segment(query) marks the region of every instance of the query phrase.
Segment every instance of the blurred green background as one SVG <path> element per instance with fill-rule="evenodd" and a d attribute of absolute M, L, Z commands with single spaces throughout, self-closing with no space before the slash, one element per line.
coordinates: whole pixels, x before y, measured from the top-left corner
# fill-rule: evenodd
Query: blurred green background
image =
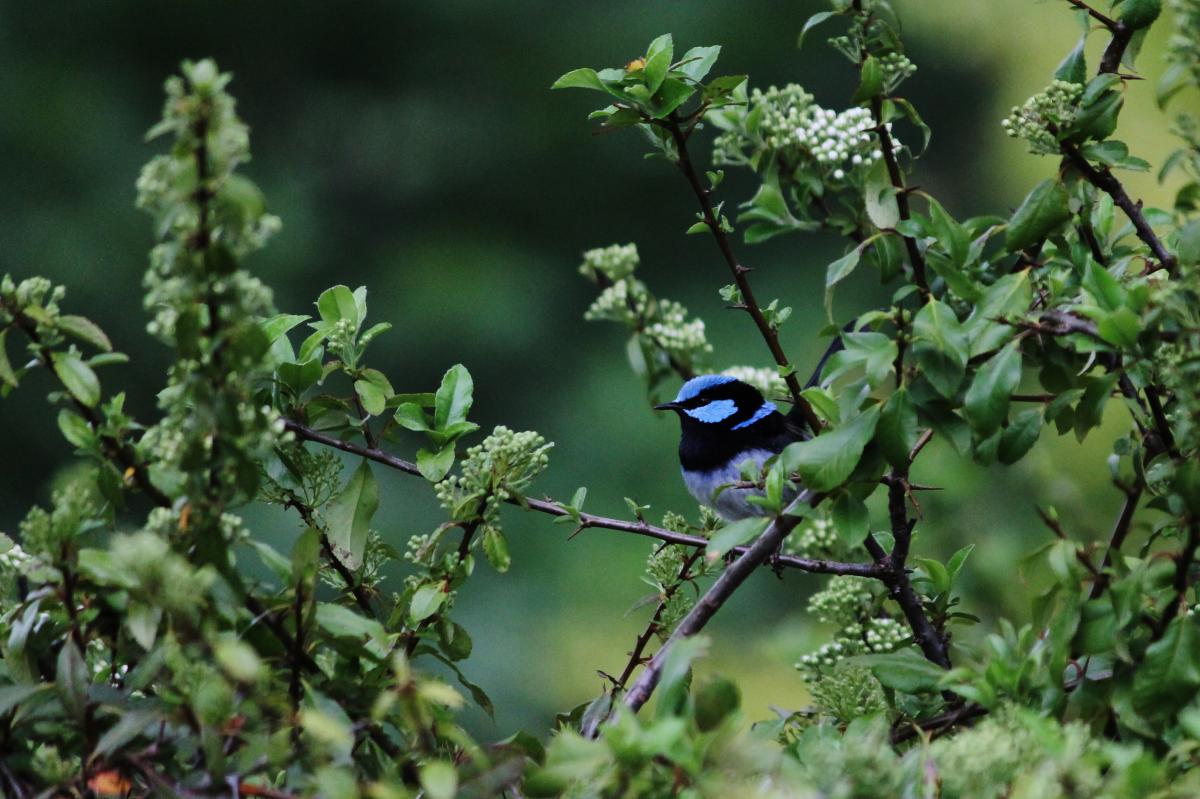
<path fill-rule="evenodd" d="M 443 2 L 439 3 L 107 2 L 0 3 L 0 272 L 45 275 L 70 287 L 67 306 L 98 321 L 134 363 L 101 374 L 107 390 L 125 389 L 139 418 L 151 420 L 167 354 L 145 337 L 139 286 L 150 241 L 150 221 L 133 208 L 135 176 L 155 148 L 141 141 L 160 110 L 162 80 L 185 57 L 213 56 L 236 76 L 232 89 L 252 130 L 255 159 L 247 168 L 284 222 L 283 232 L 248 265 L 274 287 L 279 310 L 307 312 L 321 289 L 337 282 L 369 286 L 371 318 L 396 325 L 370 352 L 400 391 L 431 390 L 450 364 L 462 361 L 476 378 L 476 421 L 539 431 L 557 444 L 538 490 L 561 498 L 587 484 L 589 511 L 625 515 L 624 495 L 662 510 L 693 510 L 677 473 L 675 421 L 651 413 L 642 386 L 625 365 L 621 331 L 581 321 L 594 291 L 575 271 L 582 249 L 636 241 L 652 291 L 683 302 L 708 322 L 716 367 L 770 362 L 745 315 L 725 312 L 715 290 L 728 280 L 711 240 L 682 233 L 693 218 L 693 199 L 678 174 L 661 162 L 645 162 L 637 135 L 592 136 L 585 118 L 595 99 L 582 92 L 550 93 L 549 83 L 571 67 L 623 64 L 659 32 L 674 32 L 677 48 L 716 43 L 725 46 L 716 73 L 749 73 L 753 86 L 800 82 L 826 107 L 844 108 L 857 76 L 825 42 L 834 25 L 819 28 L 798 52 L 795 36 L 817 2 L 657 3 Z M 519 725 L 541 733 L 554 715 L 600 692 L 598 669 L 617 672 L 649 609 L 622 615 L 646 590 L 639 577 L 650 542 L 600 530 L 566 541 L 567 528 L 516 510 L 508 515 L 514 568 L 498 577 L 484 565 L 459 598 L 459 617 L 475 637 L 476 653 L 465 668 L 497 701 L 495 723 L 476 713 L 470 723 L 484 739 L 506 735 Z M 935 132 L 913 180 L 959 217 L 1014 208 L 1030 186 L 1058 166 L 1004 136 L 998 123 L 1011 107 L 1042 88 L 1081 30 L 1063 2 L 898 2 L 918 74 L 903 87 Z M 967 568 L 967 609 L 991 620 L 1000 612 L 1027 619 L 1029 587 L 1016 566 L 1020 555 L 1047 539 L 1033 506 L 1052 503 L 1079 536 L 1105 536 L 1119 502 L 1103 460 L 1126 421 L 1118 409 L 1084 447 L 1049 432 L 1019 468 L 980 469 L 934 445 L 914 478 L 946 488 L 925 496 L 917 550 L 943 556 L 969 542 L 978 547 Z M 802 704 L 806 695 L 790 664 L 823 634 L 804 618 L 805 599 L 819 581 L 795 572 L 778 579 L 765 571 L 740 592 L 715 623 L 713 655 L 703 666 L 738 678 L 752 719 Z M 46 408 L 44 375 L 4 402 L 0 441 L 0 529 L 13 533 L 31 498 L 45 503 L 53 477 L 69 452 Z M 810 364 L 823 348 L 821 294 L 825 264 L 842 253 L 843 242 L 816 233 L 743 249 L 761 298 L 780 297 L 797 310 L 782 337 L 794 361 Z M 440 520 L 431 490 L 412 478 L 381 474 L 385 497 L 377 527 L 396 545 Z M 1118 136 L 1157 166 L 1173 145 L 1148 83 L 1132 85 Z M 872 308 L 886 297 L 863 269 L 838 296 L 838 319 Z M 267 535 L 284 542 L 299 530 L 293 518 L 251 508 L 248 514 Z M 1156 78 L 1169 18 L 1154 30 L 1138 63 L 1143 74 Z M 1149 175 L 1133 175 L 1130 191 L 1155 206 L 1172 195 Z M 753 190 L 747 175 L 730 175 L 721 197 L 740 202 Z M 1094 34 L 1089 51 L 1093 65 L 1106 36 Z"/>

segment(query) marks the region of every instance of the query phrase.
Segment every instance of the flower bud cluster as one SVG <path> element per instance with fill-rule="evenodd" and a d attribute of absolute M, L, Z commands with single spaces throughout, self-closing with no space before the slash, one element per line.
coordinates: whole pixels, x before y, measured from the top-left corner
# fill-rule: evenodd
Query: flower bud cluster
<path fill-rule="evenodd" d="M 624 278 L 605 288 L 585 313 L 584 318 L 588 321 L 613 321 L 635 328 L 641 326 L 648 313 L 651 299 L 644 285 L 638 280 L 631 278 Z"/>
<path fill-rule="evenodd" d="M 915 74 L 917 67 L 904 53 L 894 52 L 881 56 L 879 60 L 884 76 L 884 94 L 889 94 L 895 91 L 903 81 Z"/>
<path fill-rule="evenodd" d="M 21 541 L 27 552 L 54 563 L 60 558 L 64 548 L 72 545 L 75 539 L 92 527 L 103 506 L 91 480 L 76 479 L 52 493 L 51 511 L 47 511 L 37 506 L 32 506 L 20 525 Z"/>
<path fill-rule="evenodd" d="M 864 169 L 884 157 L 875 130 L 876 125 L 869 108 L 855 107 L 840 112 L 823 108 L 812 102 L 813 98 L 799 86 L 791 84 L 781 89 L 773 86 L 764 92 L 756 88 L 751 94 L 749 107 L 730 130 L 718 137 L 714 145 L 714 161 L 720 164 L 761 163 L 764 156 L 772 157 L 788 170 L 806 171 L 825 181 L 844 181 L 851 172 Z M 757 125 L 751 131 L 748 121 L 753 114 L 758 118 Z M 900 149 L 900 142 L 892 136 L 893 148 Z"/>
<path fill-rule="evenodd" d="M 796 531 L 785 540 L 784 545 L 785 552 L 803 557 L 822 559 L 837 559 L 844 555 L 845 547 L 831 521 L 824 518 L 816 518 Z"/>
<path fill-rule="evenodd" d="M 740 366 L 735 366 L 723 370 L 721 374 L 731 377 L 755 387 L 767 398 L 785 394 L 787 390 L 786 383 L 775 368 Z"/>
<path fill-rule="evenodd" d="M 652 384 L 676 363 L 692 368 L 713 351 L 706 337 L 704 321 L 697 319 L 688 319 L 687 309 L 679 303 L 654 297 L 643 283 L 632 275 L 639 262 L 636 245 L 628 244 L 591 250 L 586 253 L 579 272 L 605 288 L 584 314 L 587 321 L 605 320 L 622 324 L 643 338 L 643 344 L 657 351 L 647 365 Z"/>
<path fill-rule="evenodd" d="M 712 352 L 712 345 L 706 340 L 704 320 L 698 319 L 687 320 L 687 309 L 679 303 L 669 300 L 659 300 L 656 306 L 657 313 L 653 322 L 646 326 L 645 332 L 656 345 L 672 356 L 689 363 Z"/>
<path fill-rule="evenodd" d="M 820 679 L 808 683 L 814 706 L 820 716 L 833 718 L 844 725 L 858 718 L 886 713 L 888 705 L 881 685 L 868 668 L 841 662 Z"/>
<path fill-rule="evenodd" d="M 1014 106 L 1009 116 L 1001 121 L 1001 126 L 1011 138 L 1024 138 L 1029 144 L 1031 152 L 1035 154 L 1055 154 L 1059 152 L 1057 132 L 1068 128 L 1074 121 L 1084 89 L 1082 85 L 1056 79 L 1048 88 L 1030 98 L 1020 107 Z"/>
<path fill-rule="evenodd" d="M 862 578 L 847 576 L 833 576 L 825 588 L 809 599 L 808 612 L 823 623 L 844 627 L 848 627 L 857 622 L 869 608 L 873 595 L 866 582 Z"/>
<path fill-rule="evenodd" d="M 635 243 L 621 245 L 615 244 L 607 247 L 591 249 L 585 252 L 579 270 L 580 274 L 595 281 L 597 273 L 606 276 L 609 281 L 616 282 L 633 274 L 639 264 L 639 256 Z"/>
<path fill-rule="evenodd" d="M 504 426 L 498 426 L 483 442 L 468 449 L 462 462 L 460 475 L 448 477 L 435 485 L 435 492 L 442 505 L 459 521 L 482 519 L 484 525 L 498 527 L 499 509 L 502 503 L 521 494 L 538 474 L 548 466 L 548 451 L 553 445 L 534 431 L 515 432 Z M 469 500 L 475 500 L 475 507 L 469 507 Z"/>

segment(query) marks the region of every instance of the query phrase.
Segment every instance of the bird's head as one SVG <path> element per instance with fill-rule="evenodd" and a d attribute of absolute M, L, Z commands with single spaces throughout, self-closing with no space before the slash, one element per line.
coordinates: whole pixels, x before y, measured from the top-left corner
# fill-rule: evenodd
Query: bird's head
<path fill-rule="evenodd" d="M 733 432 L 748 431 L 757 423 L 776 412 L 776 406 L 763 398 L 762 394 L 752 386 L 731 377 L 722 375 L 702 375 L 686 381 L 673 401 L 654 406 L 656 410 L 669 410 L 677 412 L 684 431 L 703 432 Z"/>

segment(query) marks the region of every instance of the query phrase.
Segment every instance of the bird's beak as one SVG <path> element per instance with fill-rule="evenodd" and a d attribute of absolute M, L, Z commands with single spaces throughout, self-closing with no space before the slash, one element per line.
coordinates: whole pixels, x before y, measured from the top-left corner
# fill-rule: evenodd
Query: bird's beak
<path fill-rule="evenodd" d="M 678 403 L 674 402 L 669 402 L 654 406 L 654 410 L 662 411 L 673 410 L 677 410 L 681 407 Z"/>

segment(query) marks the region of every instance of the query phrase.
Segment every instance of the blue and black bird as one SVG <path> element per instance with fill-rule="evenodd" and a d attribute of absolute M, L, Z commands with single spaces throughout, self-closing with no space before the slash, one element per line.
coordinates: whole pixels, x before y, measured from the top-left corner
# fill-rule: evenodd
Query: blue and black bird
<path fill-rule="evenodd" d="M 746 500 L 755 489 L 723 488 L 742 479 L 741 465 L 749 461 L 757 469 L 791 443 L 808 438 L 803 421 L 795 415 L 784 415 L 754 387 L 728 376 L 718 375 L 702 375 L 685 382 L 673 401 L 655 406 L 655 410 L 674 410 L 682 421 L 679 454 L 684 481 L 690 493 L 700 502 L 711 507 L 728 521 L 768 512 Z M 789 500 L 799 489 L 790 483 L 784 499 Z"/>
<path fill-rule="evenodd" d="M 741 466 L 748 461 L 757 469 L 792 443 L 812 437 L 796 408 L 784 415 L 754 387 L 728 376 L 709 374 L 693 378 L 684 383 L 673 401 L 655 406 L 655 410 L 673 410 L 681 420 L 679 455 L 684 481 L 690 493 L 700 502 L 713 508 L 723 518 L 730 521 L 770 512 L 746 500 L 749 495 L 760 492 L 755 489 L 721 487 L 741 481 Z M 820 360 L 806 387 L 815 385 L 825 364 L 843 345 L 839 336 L 831 344 Z M 785 487 L 784 499 L 787 503 L 799 492 L 800 486 L 789 482 Z"/>

